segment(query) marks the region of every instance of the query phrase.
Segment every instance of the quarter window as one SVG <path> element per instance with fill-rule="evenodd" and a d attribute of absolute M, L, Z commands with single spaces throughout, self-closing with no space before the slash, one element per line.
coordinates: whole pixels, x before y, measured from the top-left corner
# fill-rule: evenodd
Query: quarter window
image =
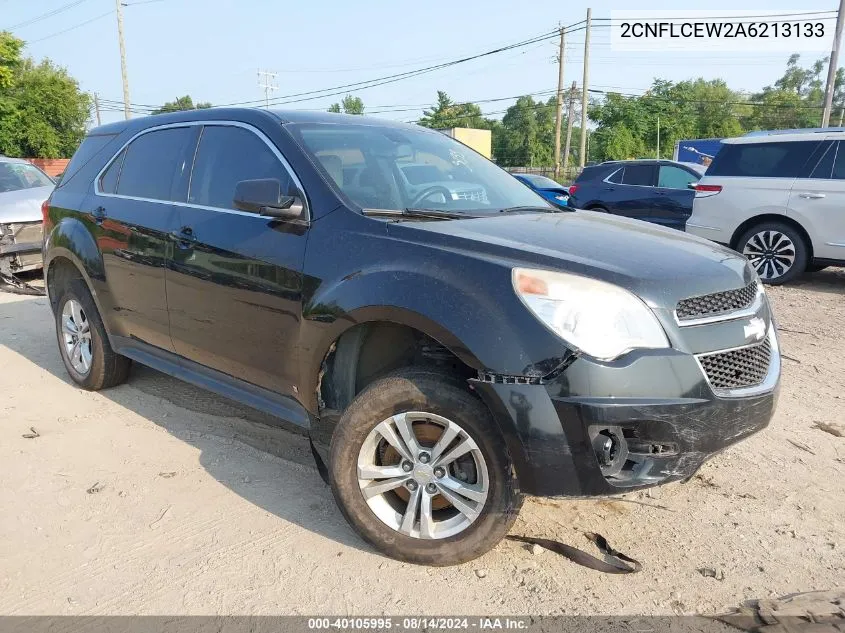
<path fill-rule="evenodd" d="M 292 183 L 290 175 L 266 143 L 255 134 L 243 128 L 231 126 L 206 126 L 202 133 L 193 170 L 188 201 L 194 204 L 218 208 L 232 209 L 236 183 L 245 180 L 274 178 L 280 181 L 282 193 L 290 191 Z"/>
<path fill-rule="evenodd" d="M 111 194 L 115 193 L 120 173 L 121 167 L 126 153 L 124 149 L 114 160 L 101 178 L 100 183 L 100 190 L 104 193 Z"/>
<path fill-rule="evenodd" d="M 673 189 L 687 189 L 689 184 L 697 182 L 699 177 L 683 169 L 669 165 L 660 165 L 659 170 L 658 187 Z"/>
<path fill-rule="evenodd" d="M 833 163 L 832 178 L 835 179 L 845 179 L 845 145 L 841 142 L 837 143 L 835 159 Z"/>
<path fill-rule="evenodd" d="M 189 158 L 195 132 L 191 127 L 161 129 L 144 134 L 130 144 L 126 152 L 116 191 L 120 195 L 166 201 L 185 201 L 184 191 L 181 187 L 189 168 Z"/>
<path fill-rule="evenodd" d="M 837 152 L 837 143 L 827 143 L 824 148 L 824 153 L 811 173 L 809 177 L 813 179 L 830 179 L 834 162 Z"/>

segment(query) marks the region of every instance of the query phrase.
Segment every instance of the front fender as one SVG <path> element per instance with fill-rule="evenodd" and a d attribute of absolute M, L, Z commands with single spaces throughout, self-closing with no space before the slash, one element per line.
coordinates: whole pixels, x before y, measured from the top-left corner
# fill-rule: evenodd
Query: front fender
<path fill-rule="evenodd" d="M 560 340 L 545 329 L 521 304 L 511 288 L 510 271 L 500 271 L 502 279 L 487 279 L 484 291 L 480 292 L 472 274 L 466 269 L 428 266 L 408 268 L 362 270 L 346 276 L 337 283 L 321 286 L 304 305 L 300 344 L 303 372 L 301 379 L 303 398 L 312 412 L 316 410 L 316 389 L 322 362 L 334 342 L 348 329 L 366 322 L 392 322 L 413 327 L 441 343 L 465 363 L 475 369 L 498 374 L 538 378 L 552 372 L 571 352 Z"/>

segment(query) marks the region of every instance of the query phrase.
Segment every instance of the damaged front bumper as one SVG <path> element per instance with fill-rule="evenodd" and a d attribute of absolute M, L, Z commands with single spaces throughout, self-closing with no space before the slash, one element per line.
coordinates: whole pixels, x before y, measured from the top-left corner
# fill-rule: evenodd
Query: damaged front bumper
<path fill-rule="evenodd" d="M 15 275 L 22 272 L 40 269 L 43 265 L 42 251 L 43 233 L 42 222 L 27 222 L 0 224 L 0 273 L 7 275 Z"/>
<path fill-rule="evenodd" d="M 712 387 L 696 355 L 674 350 L 646 350 L 629 354 L 619 362 L 603 363 L 581 357 L 556 377 L 541 384 L 507 384 L 481 380 L 473 384 L 494 415 L 506 439 L 523 492 L 545 496 L 584 496 L 612 494 L 689 478 L 714 454 L 766 427 L 774 413 L 778 392 L 781 360 L 773 323 L 767 336 L 773 348 L 768 370 L 760 385 L 731 392 Z"/>

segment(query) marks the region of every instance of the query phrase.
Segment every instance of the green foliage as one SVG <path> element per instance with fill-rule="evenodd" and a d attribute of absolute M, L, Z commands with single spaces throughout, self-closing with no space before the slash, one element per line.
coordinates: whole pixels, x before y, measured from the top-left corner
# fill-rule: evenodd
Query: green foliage
<path fill-rule="evenodd" d="M 473 103 L 455 103 L 444 91 L 438 91 L 438 101 L 436 106 L 429 110 L 425 110 L 422 118 L 418 121 L 419 125 L 435 129 L 447 129 L 459 127 L 486 129 L 490 129 L 490 122 L 484 118 L 480 107 Z"/>
<path fill-rule="evenodd" d="M 362 98 L 350 95 L 346 95 L 340 104 L 338 103 L 333 104 L 328 108 L 328 112 L 349 114 L 354 115 L 363 115 L 365 107 Z"/>
<path fill-rule="evenodd" d="M 190 95 L 186 95 L 176 99 L 175 101 L 167 102 L 160 108 L 156 109 L 150 113 L 154 115 L 173 112 L 198 109 L 204 109 L 211 108 L 212 104 L 208 102 L 199 102 L 195 105 Z"/>
<path fill-rule="evenodd" d="M 75 151 L 85 134 L 85 125 L 89 117 L 91 101 L 90 96 L 81 92 L 75 79 L 69 76 L 66 70 L 45 59 L 37 64 L 31 59 L 21 57 L 23 42 L 7 33 L 0 33 L 0 153 L 13 156 L 48 158 L 70 157 Z"/>

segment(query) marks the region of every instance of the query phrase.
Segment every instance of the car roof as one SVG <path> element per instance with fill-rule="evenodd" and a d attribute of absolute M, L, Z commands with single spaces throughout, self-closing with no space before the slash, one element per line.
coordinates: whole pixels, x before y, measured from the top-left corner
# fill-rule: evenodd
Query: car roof
<path fill-rule="evenodd" d="M 845 132 L 841 131 L 832 130 L 826 133 L 814 132 L 810 132 L 779 134 L 747 136 L 725 139 L 722 142 L 726 144 L 742 144 L 776 143 L 807 141 L 830 139 L 835 140 L 845 140 Z"/>
<path fill-rule="evenodd" d="M 9 157 L 0 154 L 0 162 L 12 163 L 21 164 L 32 164 L 24 159 Z"/>
<path fill-rule="evenodd" d="M 352 115 L 315 111 L 305 111 L 253 108 L 234 108 L 216 107 L 207 109 L 189 110 L 143 117 L 108 124 L 92 129 L 88 134 L 92 136 L 118 134 L 126 130 L 138 131 L 155 126 L 205 120 L 228 120 L 249 122 L 262 118 L 271 118 L 284 124 L 306 123 L 353 124 L 409 129 L 420 129 L 419 126 L 400 122 L 359 115 Z"/>

